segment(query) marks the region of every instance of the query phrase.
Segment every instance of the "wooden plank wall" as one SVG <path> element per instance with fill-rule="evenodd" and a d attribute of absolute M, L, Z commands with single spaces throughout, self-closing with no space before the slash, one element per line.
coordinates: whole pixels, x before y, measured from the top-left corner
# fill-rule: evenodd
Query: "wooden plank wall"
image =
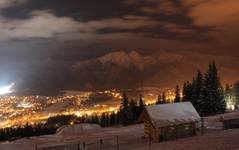
<path fill-rule="evenodd" d="M 223 128 L 224 130 L 229 129 L 235 128 L 239 128 L 239 118 L 234 118 L 236 119 L 224 120 L 223 121 Z"/>
<path fill-rule="evenodd" d="M 195 136 L 196 134 L 196 123 L 188 123 L 179 125 L 164 127 L 154 129 L 150 123 L 151 122 L 145 122 L 145 137 L 147 138 L 151 137 L 153 141 L 158 142 L 170 140 L 175 140 L 179 138 L 189 137 L 191 136 Z"/>

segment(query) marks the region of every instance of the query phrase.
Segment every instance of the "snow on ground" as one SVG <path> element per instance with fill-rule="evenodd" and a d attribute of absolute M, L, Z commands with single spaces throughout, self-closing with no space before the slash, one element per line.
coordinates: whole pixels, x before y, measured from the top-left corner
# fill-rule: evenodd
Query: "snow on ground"
<path fill-rule="evenodd" d="M 198 136 L 187 138 L 182 139 L 175 141 L 171 141 L 159 143 L 151 143 L 150 145 L 148 139 L 143 139 L 144 131 L 143 124 L 139 124 L 125 127 L 118 126 L 114 127 L 103 128 L 91 126 L 87 124 L 85 129 L 89 129 L 83 132 L 81 127 L 79 125 L 74 129 L 66 127 L 62 127 L 62 129 L 59 129 L 59 133 L 54 135 L 48 135 L 36 137 L 25 138 L 21 139 L 11 142 L 2 142 L 0 145 L 0 150 L 41 150 L 45 148 L 44 150 L 77 150 L 78 143 L 81 149 L 82 149 L 84 142 L 88 150 L 97 150 L 101 148 L 103 150 L 113 150 L 117 149 L 117 137 L 118 135 L 119 150 L 142 150 L 146 149 L 157 150 L 234 150 L 239 149 L 239 129 L 225 130 L 224 132 L 222 129 L 222 124 L 220 121 L 221 116 L 216 116 L 206 117 L 204 120 L 205 128 L 205 132 L 204 136 L 199 133 L 198 132 Z M 73 133 L 65 134 L 67 133 L 61 134 L 63 130 L 67 131 L 71 131 L 78 132 L 78 134 Z M 237 113 L 225 114 L 224 116 L 236 115 L 239 114 L 237 111 Z M 101 140 L 102 138 L 102 144 L 100 147 Z"/>
<path fill-rule="evenodd" d="M 164 143 L 154 144 L 151 147 L 151 149 L 156 150 L 237 150 L 239 149 L 239 145 L 238 141 L 239 137 L 239 129 L 232 129 L 234 130 L 229 130 L 216 132 L 207 134 L 202 136 L 200 135 L 194 137 L 182 139 L 176 141 L 162 142 Z M 136 150 L 142 150 L 149 149 L 148 145 L 144 147 L 138 148 L 133 149 Z"/>
<path fill-rule="evenodd" d="M 85 142 L 88 148 L 92 147 L 92 149 L 96 149 L 94 147 L 99 145 L 99 140 L 103 138 L 104 146 L 109 147 L 116 147 L 117 139 L 117 135 L 119 135 L 119 140 L 120 144 L 130 144 L 129 142 L 133 140 L 134 140 L 134 143 L 137 143 L 143 135 L 144 129 L 143 131 L 143 126 L 142 124 L 138 125 L 135 125 L 127 127 L 120 127 L 98 128 L 97 126 L 97 130 L 87 132 L 87 130 L 82 134 L 67 135 L 67 137 L 65 133 L 63 135 L 61 131 L 58 132 L 61 134 L 49 135 L 42 136 L 36 137 L 30 137 L 29 139 L 25 138 L 21 139 L 11 142 L 4 142 L 0 144 L 0 150 L 35 150 L 37 145 L 38 149 L 40 149 L 44 147 L 64 147 L 66 144 L 66 147 L 72 145 L 77 145 L 77 144 Z M 78 131 L 81 132 L 83 131 Z M 59 149 L 62 150 L 64 149 Z"/>
<path fill-rule="evenodd" d="M 79 135 L 88 134 L 93 132 L 97 132 L 101 130 L 101 129 L 100 125 L 94 124 L 77 124 L 75 125 L 69 125 L 61 126 L 61 127 L 57 129 L 56 134 L 59 135 L 66 136 L 70 136 L 74 135 L 75 136 Z"/>

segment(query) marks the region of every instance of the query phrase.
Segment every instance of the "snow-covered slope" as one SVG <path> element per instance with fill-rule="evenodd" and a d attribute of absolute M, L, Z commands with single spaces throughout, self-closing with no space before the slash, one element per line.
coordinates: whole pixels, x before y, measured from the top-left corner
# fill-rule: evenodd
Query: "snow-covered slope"
<path fill-rule="evenodd" d="M 104 66 L 108 64 L 112 64 L 117 66 L 120 67 L 126 68 L 134 66 L 140 70 L 142 70 L 146 67 L 154 64 L 157 62 L 150 56 L 144 56 L 140 54 L 136 51 L 132 51 L 128 53 L 124 51 L 115 51 L 117 52 L 112 52 L 100 57 L 93 59 L 92 59 L 85 61 L 81 61 L 74 65 L 75 68 L 79 67 L 83 65 L 97 64 L 98 63 L 102 64 Z"/>
<path fill-rule="evenodd" d="M 77 62 L 72 65 L 71 70 L 78 80 L 76 82 L 87 89 L 101 88 L 121 88 L 126 87 L 130 88 L 134 87 L 138 83 L 146 76 L 151 76 L 152 72 L 151 70 L 157 63 L 156 59 L 151 56 L 141 54 L 136 51 L 127 52 L 123 51 L 117 51 L 109 53 L 102 56 L 87 60 Z M 132 85 L 132 87 L 128 86 Z"/>
<path fill-rule="evenodd" d="M 76 135 L 80 136 L 89 134 L 93 132 L 96 132 L 101 130 L 101 127 L 99 125 L 95 124 L 77 124 L 75 125 L 71 125 L 63 126 L 57 129 L 56 133 L 57 135 L 66 136 L 78 136 Z"/>
<path fill-rule="evenodd" d="M 119 145 L 120 149 L 125 150 L 143 150 L 147 149 L 158 150 L 198 150 L 216 150 L 214 149 L 223 150 L 233 150 L 239 149 L 238 139 L 239 137 L 239 130 L 235 129 L 224 131 L 222 129 L 222 124 L 219 125 L 219 116 L 212 116 L 204 118 L 206 130 L 204 135 L 199 134 L 198 136 L 171 141 L 159 143 L 153 143 L 149 144 L 149 139 L 143 139 L 144 131 L 143 124 L 139 124 L 125 127 L 118 126 L 118 127 L 97 128 L 97 132 L 87 132 L 87 134 L 81 135 L 70 135 L 62 134 L 48 135 L 36 137 L 25 138 L 21 139 L 11 142 L 4 142 L 0 143 L 0 150 L 37 150 L 42 150 L 44 147 L 44 150 L 77 150 L 79 143 L 81 147 L 84 141 L 86 145 L 87 149 L 94 150 L 99 149 L 100 141 L 102 141 L 102 150 L 113 150 L 117 149 L 117 138 Z M 89 126 L 91 131 L 95 130 L 95 127 Z M 236 115 L 234 114 L 225 114 L 228 115 Z M 66 132 L 68 129 L 66 126 Z"/>

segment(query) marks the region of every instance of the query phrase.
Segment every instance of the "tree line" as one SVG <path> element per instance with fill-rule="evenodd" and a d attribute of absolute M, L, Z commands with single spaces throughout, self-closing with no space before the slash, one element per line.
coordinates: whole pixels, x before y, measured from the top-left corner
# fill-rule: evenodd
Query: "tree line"
<path fill-rule="evenodd" d="M 139 96 L 138 100 L 134 100 L 134 99 L 129 100 L 129 99 L 126 93 L 124 91 L 121 105 L 119 111 L 110 113 L 103 113 L 99 116 L 95 114 L 90 116 L 85 116 L 77 118 L 77 120 L 81 123 L 93 123 L 101 125 L 103 127 L 111 126 L 116 125 L 128 125 L 132 124 L 137 123 L 139 117 L 142 111 L 144 110 L 145 106 L 142 96 Z"/>
<path fill-rule="evenodd" d="M 221 84 L 216 65 L 214 61 L 209 63 L 208 69 L 204 75 L 200 70 L 198 70 L 196 75 L 191 82 L 189 81 L 185 82 L 183 88 L 183 94 L 182 101 L 190 101 L 201 116 L 215 115 L 216 114 L 224 113 L 226 109 L 226 103 L 224 99 L 224 90 Z"/>
<path fill-rule="evenodd" d="M 192 81 L 186 81 L 183 86 L 182 93 L 182 95 L 180 91 L 181 91 L 178 85 L 176 86 L 175 91 L 175 96 L 174 101 L 175 103 L 180 102 L 190 101 L 201 116 L 215 115 L 216 114 L 224 113 L 226 109 L 225 94 L 226 93 L 224 92 L 232 94 L 233 92 L 233 95 L 237 104 L 239 104 L 239 82 L 235 84 L 232 89 L 228 84 L 225 92 L 224 90 L 223 86 L 221 85 L 220 78 L 218 74 L 218 70 L 216 65 L 214 61 L 209 63 L 207 71 L 203 74 L 200 70 L 198 70 L 196 75 L 193 77 Z M 163 93 L 159 95 L 156 104 L 163 104 L 168 103 L 165 92 L 163 92 Z"/>
<path fill-rule="evenodd" d="M 31 125 L 27 124 L 23 126 L 12 127 L 1 129 L 0 130 L 0 141 L 9 141 L 14 140 L 20 138 L 35 136 L 45 135 L 50 134 L 54 134 L 56 131 L 56 126 L 47 126 L 43 124 Z"/>

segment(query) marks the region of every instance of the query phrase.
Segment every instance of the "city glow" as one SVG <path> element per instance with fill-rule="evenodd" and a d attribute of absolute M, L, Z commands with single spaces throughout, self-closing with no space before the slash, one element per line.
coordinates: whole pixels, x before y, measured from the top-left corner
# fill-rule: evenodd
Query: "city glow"
<path fill-rule="evenodd" d="M 12 84 L 6 86 L 0 87 L 0 95 L 2 95 L 9 94 L 13 92 L 13 89 L 12 89 L 15 84 L 14 83 L 10 83 Z"/>
<path fill-rule="evenodd" d="M 121 92 L 114 90 L 108 90 L 97 93 L 102 94 L 111 95 L 112 99 L 110 102 L 108 101 L 98 104 L 91 104 L 91 96 L 92 92 L 81 92 L 75 95 L 66 95 L 49 97 L 45 96 L 5 96 L 7 95 L 0 96 L 0 128 L 4 128 L 8 127 L 25 125 L 26 123 L 33 124 L 41 123 L 46 121 L 50 117 L 62 115 L 75 115 L 79 117 L 95 115 L 99 116 L 103 113 L 109 114 L 118 112 L 121 104 L 122 96 Z M 160 92 L 145 92 L 143 98 L 146 105 L 150 105 L 157 102 L 158 94 Z M 166 91 L 166 98 L 168 102 L 172 102 L 174 97 L 174 92 L 170 91 Z M 13 87 L 13 84 L 10 86 L 8 87 Z M 11 91 L 11 88 L 8 89 Z M 128 98 L 130 99 L 134 97 Z"/>

